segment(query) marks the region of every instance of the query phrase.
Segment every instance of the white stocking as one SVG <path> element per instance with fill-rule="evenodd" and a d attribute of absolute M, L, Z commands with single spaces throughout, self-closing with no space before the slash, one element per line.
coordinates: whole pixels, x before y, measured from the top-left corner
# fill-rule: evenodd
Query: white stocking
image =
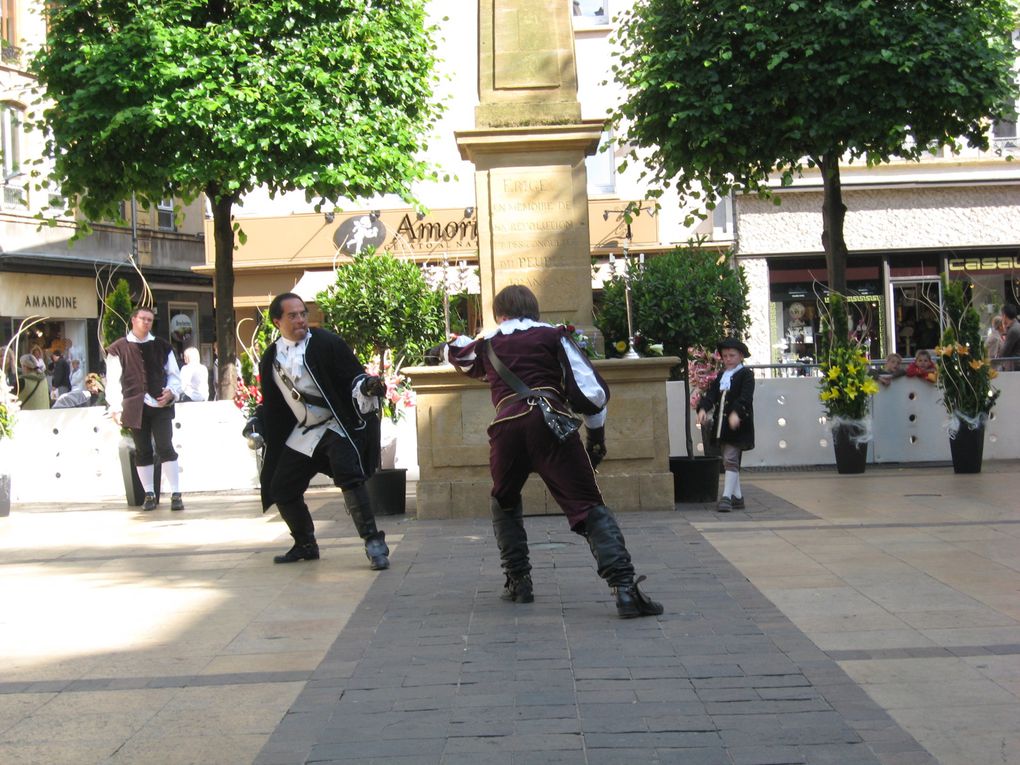
<path fill-rule="evenodd" d="M 144 492 L 151 493 L 154 491 L 154 469 L 152 465 L 148 465 L 146 466 L 136 466 L 136 471 L 137 473 Z"/>
<path fill-rule="evenodd" d="M 734 485 L 737 484 L 738 476 L 737 471 L 725 471 L 723 497 L 733 497 Z"/>
<path fill-rule="evenodd" d="M 733 494 L 731 495 L 735 498 L 742 498 L 742 489 L 741 489 L 739 472 L 733 472 L 734 477 Z"/>
<path fill-rule="evenodd" d="M 178 460 L 173 461 L 162 464 L 162 475 L 167 481 L 171 493 L 179 493 L 179 471 Z"/>

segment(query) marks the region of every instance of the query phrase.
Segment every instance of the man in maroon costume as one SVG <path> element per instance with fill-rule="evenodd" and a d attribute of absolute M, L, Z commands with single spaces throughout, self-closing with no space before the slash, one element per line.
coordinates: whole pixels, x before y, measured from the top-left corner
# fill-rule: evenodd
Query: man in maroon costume
<path fill-rule="evenodd" d="M 538 473 L 567 518 L 572 530 L 587 539 L 600 575 L 610 586 L 620 618 L 660 615 L 664 608 L 640 592 L 632 561 L 619 526 L 603 500 L 595 479 L 595 468 L 606 454 L 604 428 L 610 389 L 563 329 L 539 322 L 539 304 L 533 292 L 523 285 L 510 285 L 494 297 L 493 314 L 500 327 L 494 332 L 474 342 L 460 337 L 445 346 L 449 360 L 463 373 L 488 382 L 497 415 L 488 430 L 490 441 L 490 468 L 493 480 L 491 507 L 493 527 L 507 581 L 502 598 L 519 603 L 530 603 L 534 598 L 521 492 L 531 472 Z M 502 378 L 489 359 L 488 344 L 499 360 L 533 391 L 546 395 L 555 410 L 568 414 L 571 408 L 584 416 L 587 434 L 585 447 L 576 431 L 561 443 L 547 426 L 534 396 L 521 396 Z"/>

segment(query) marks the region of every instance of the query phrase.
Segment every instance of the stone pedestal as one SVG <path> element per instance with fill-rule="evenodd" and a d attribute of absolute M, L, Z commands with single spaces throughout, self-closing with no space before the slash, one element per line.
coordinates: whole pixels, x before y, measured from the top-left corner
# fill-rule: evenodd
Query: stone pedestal
<path fill-rule="evenodd" d="M 456 133 L 462 156 L 474 163 L 479 234 L 479 259 L 483 316 L 490 319 L 493 295 L 509 284 L 524 284 L 538 296 L 544 322 L 572 324 L 592 332 L 591 256 L 590 251 L 585 158 L 597 149 L 603 122 L 589 121 L 566 125 L 517 128 L 489 128 Z"/>
<path fill-rule="evenodd" d="M 489 471 L 487 426 L 495 415 L 487 386 L 457 373 L 451 366 L 408 368 L 404 371 L 413 379 L 417 398 L 418 457 L 420 478 L 417 488 L 417 518 L 424 519 L 467 517 L 488 517 L 491 483 Z M 606 428 L 608 458 L 599 466 L 598 483 L 608 506 L 615 511 L 666 510 L 674 507 L 672 475 L 670 471 L 666 402 L 666 382 L 671 368 L 680 362 L 675 357 L 596 361 L 595 366 L 612 389 Z M 525 514 L 557 514 L 561 512 L 538 477 L 533 475 L 523 493 Z"/>

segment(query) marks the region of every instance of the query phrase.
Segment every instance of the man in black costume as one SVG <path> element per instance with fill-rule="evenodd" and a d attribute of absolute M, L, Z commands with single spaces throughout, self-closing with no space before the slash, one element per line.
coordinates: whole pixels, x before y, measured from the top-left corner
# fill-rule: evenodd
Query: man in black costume
<path fill-rule="evenodd" d="M 263 400 L 257 411 L 257 427 L 267 446 L 260 478 L 263 510 L 275 503 L 295 542 L 287 553 L 273 557 L 276 564 L 320 558 L 311 515 L 303 496 L 316 472 L 329 475 L 341 490 L 373 571 L 389 568 L 389 551 L 383 531 L 378 531 L 365 482 L 375 469 L 374 454 L 378 447 L 377 415 L 378 397 L 386 391 L 383 379 L 368 375 L 348 345 L 337 335 L 321 328 L 308 328 L 306 305 L 300 296 L 286 292 L 273 299 L 268 314 L 282 336 L 265 350 L 260 365 Z"/>

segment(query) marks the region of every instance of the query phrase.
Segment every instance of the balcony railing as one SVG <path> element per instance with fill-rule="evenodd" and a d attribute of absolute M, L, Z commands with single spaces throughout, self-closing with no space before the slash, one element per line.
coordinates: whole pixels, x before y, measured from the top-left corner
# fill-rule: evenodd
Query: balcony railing
<path fill-rule="evenodd" d="M 3 41 L 0 45 L 0 60 L 4 65 L 20 66 L 21 63 L 22 49 L 19 47 Z"/>

